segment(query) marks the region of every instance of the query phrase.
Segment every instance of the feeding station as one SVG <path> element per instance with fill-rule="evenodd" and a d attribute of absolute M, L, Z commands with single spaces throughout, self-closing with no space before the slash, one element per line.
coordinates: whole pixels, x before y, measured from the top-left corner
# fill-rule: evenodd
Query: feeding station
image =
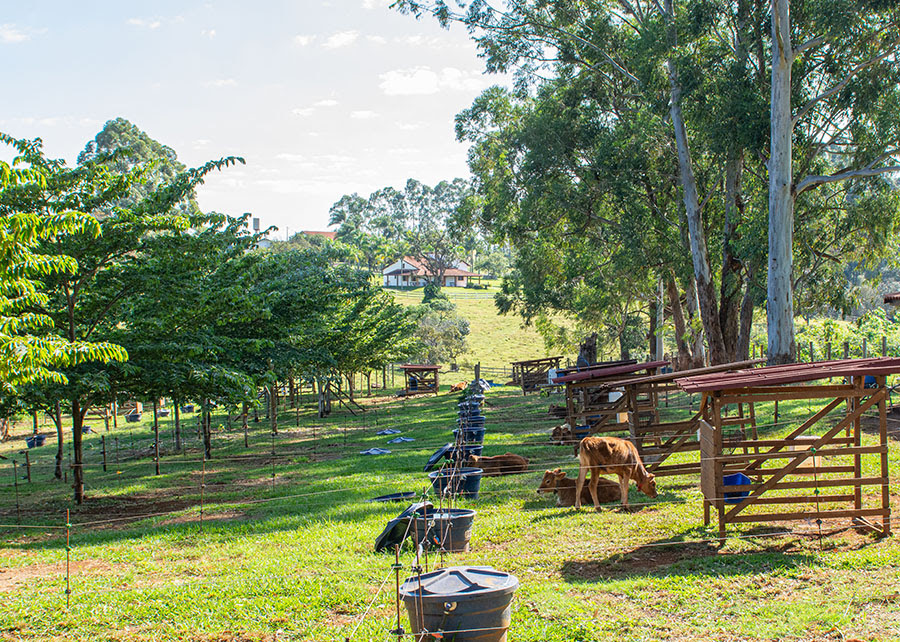
<path fill-rule="evenodd" d="M 886 423 L 887 375 L 900 373 L 900 358 L 874 358 L 792 364 L 678 379 L 678 384 L 685 392 L 702 394 L 703 417 L 699 422 L 701 459 L 701 487 L 704 498 L 704 521 L 708 526 L 713 509 L 717 512 L 719 537 L 725 537 L 727 524 L 806 520 L 849 518 L 858 526 L 886 535 L 890 535 L 890 506 Z M 773 402 L 803 401 L 814 407 L 783 438 L 736 439 L 728 433 L 725 410 L 728 404 Z M 862 416 L 875 411 L 878 427 L 874 445 L 862 445 Z"/>
<path fill-rule="evenodd" d="M 624 392 L 616 390 L 626 380 L 659 374 L 659 369 L 669 364 L 668 360 L 640 363 L 627 363 L 619 365 L 596 365 L 584 370 L 553 379 L 553 383 L 565 385 L 567 412 L 567 421 L 577 435 L 576 426 L 587 426 L 589 434 L 605 433 L 628 430 L 627 414 L 629 410 L 628 401 Z M 655 390 L 649 390 L 649 396 L 642 394 L 634 399 L 633 407 L 639 416 L 648 413 L 653 415 L 654 420 L 658 422 L 657 400 Z"/>
<path fill-rule="evenodd" d="M 405 384 L 405 396 L 431 392 L 438 394 L 439 378 L 439 371 L 441 367 L 437 365 L 405 364 L 397 367 L 404 372 Z"/>
<path fill-rule="evenodd" d="M 670 372 L 629 379 L 608 385 L 624 388 L 630 438 L 637 448 L 648 471 L 657 476 L 700 474 L 700 469 L 698 428 L 703 412 L 686 408 L 671 410 L 670 414 L 686 415 L 675 421 L 663 421 L 660 417 L 658 404 L 660 397 L 678 389 L 677 379 L 749 368 L 761 364 L 763 360 L 749 360 L 676 372 Z M 749 432 L 756 439 L 756 419 L 753 404 L 738 403 L 734 411 L 723 418 L 723 425 L 735 426 L 743 438 Z M 686 452 L 695 453 L 691 461 L 666 462 L 674 456 Z M 647 407 L 649 402 L 655 403 L 653 412 Z"/>
<path fill-rule="evenodd" d="M 512 362 L 512 380 L 514 384 L 522 388 L 523 395 L 527 395 L 530 392 L 539 391 L 540 387 L 549 383 L 548 375 L 551 369 L 559 370 L 562 356 L 554 356 L 537 359 Z"/>

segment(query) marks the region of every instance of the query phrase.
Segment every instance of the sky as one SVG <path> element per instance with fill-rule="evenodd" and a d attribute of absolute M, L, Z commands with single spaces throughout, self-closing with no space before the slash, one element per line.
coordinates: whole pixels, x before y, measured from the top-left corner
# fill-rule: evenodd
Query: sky
<path fill-rule="evenodd" d="M 330 206 L 346 193 L 365 195 L 389 185 L 401 188 L 409 177 L 433 185 L 441 180 L 467 176 L 466 145 L 455 141 L 453 117 L 491 84 L 506 84 L 507 78 L 483 75 L 483 64 L 463 27 L 442 30 L 432 18 L 415 19 L 387 8 L 391 0 L 154 1 L 32 1 L 7 4 L 0 19 L 0 50 L 6 69 L 0 101 L 0 130 L 17 138 L 42 137 L 47 154 L 74 164 L 79 153 L 109 119 L 124 117 L 176 152 L 188 167 L 228 155 L 242 156 L 247 163 L 210 176 L 197 193 L 201 208 L 236 215 L 251 211 L 264 226 L 278 226 L 277 237 L 300 230 L 326 230 Z"/>

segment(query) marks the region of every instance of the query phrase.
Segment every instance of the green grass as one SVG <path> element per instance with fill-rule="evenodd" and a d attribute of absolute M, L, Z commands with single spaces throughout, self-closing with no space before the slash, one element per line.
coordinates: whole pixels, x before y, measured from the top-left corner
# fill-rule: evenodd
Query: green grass
<path fill-rule="evenodd" d="M 557 355 L 561 353 L 548 354 L 543 340 L 533 325 L 525 325 L 522 319 L 514 314 L 502 315 L 497 312 L 493 299 L 498 287 L 492 285 L 486 290 L 476 290 L 461 288 L 443 288 L 442 292 L 457 306 L 459 314 L 470 321 L 470 333 L 468 340 L 469 350 L 457 360 L 462 367 L 470 367 L 480 361 L 483 366 L 494 368 L 509 368 L 511 362 Z M 422 287 L 410 290 L 389 290 L 398 302 L 407 305 L 419 304 L 422 299 Z M 574 355 L 564 355 L 574 359 Z"/>
<path fill-rule="evenodd" d="M 421 467 L 428 454 L 448 440 L 455 415 L 455 394 L 400 400 L 384 397 L 366 401 L 370 411 L 356 418 L 339 411 L 321 421 L 304 407 L 297 428 L 293 412 L 282 412 L 273 485 L 272 440 L 265 423 L 251 424 L 250 449 L 245 451 L 239 426 L 223 427 L 214 434 L 214 460 L 201 464 L 193 414 L 186 420 L 189 450 L 185 455 L 168 452 L 161 461 L 162 476 L 156 477 L 148 454 L 153 437 L 147 425 L 119 424 L 119 464 L 101 472 L 99 433 L 86 436 L 88 503 L 72 507 L 65 484 L 51 480 L 54 442 L 34 451 L 33 484 L 19 480 L 22 523 L 46 528 L 0 528 L 0 640 L 345 640 L 375 598 L 354 640 L 384 640 L 393 625 L 392 556 L 371 551 L 376 535 L 403 506 L 370 504 L 369 497 L 402 490 L 420 491 L 428 484 Z M 446 564 L 484 564 L 516 574 L 522 584 L 514 599 L 510 640 L 794 640 L 898 640 L 900 628 L 897 587 L 900 549 L 893 538 L 878 540 L 831 522 L 821 542 L 807 523 L 734 528 L 722 548 L 708 540 L 716 534 L 702 525 L 702 507 L 696 478 L 661 479 L 656 501 L 630 491 L 636 512 L 559 509 L 534 492 L 544 468 L 558 465 L 575 474 L 571 448 L 546 445 L 548 400 L 501 388 L 489 392 L 487 454 L 515 451 L 532 459 L 533 473 L 483 480 L 480 499 L 460 503 L 478 510 L 470 553 L 448 555 Z M 15 500 L 9 462 L 0 460 L 0 523 L 15 524 Z M 71 509 L 71 607 L 65 601 L 65 508 Z M 395 426 L 417 441 L 388 447 L 376 430 Z M 27 429 L 22 425 L 11 442 L 0 445 L 0 455 L 18 458 Z M 780 406 L 787 421 L 809 412 L 805 402 Z M 356 453 L 376 445 L 393 449 L 392 456 L 369 458 Z M 890 474 L 895 484 L 900 473 L 894 441 Z M 411 548 L 402 549 L 403 575 L 415 558 Z M 203 532 L 198 509 L 201 482 L 205 482 Z M 170 422 L 165 421 L 161 443 L 170 451 Z M 768 423 L 771 407 L 758 407 L 759 423 Z M 787 529 L 810 534 L 765 535 Z M 375 592 L 387 577 L 386 591 Z"/>

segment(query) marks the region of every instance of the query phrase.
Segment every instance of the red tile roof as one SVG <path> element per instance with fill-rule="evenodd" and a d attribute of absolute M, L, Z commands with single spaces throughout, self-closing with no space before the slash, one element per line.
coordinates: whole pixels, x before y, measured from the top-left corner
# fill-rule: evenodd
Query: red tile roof
<path fill-rule="evenodd" d="M 307 235 L 314 236 L 322 236 L 334 240 L 336 237 L 336 231 L 303 231 L 302 233 Z"/>

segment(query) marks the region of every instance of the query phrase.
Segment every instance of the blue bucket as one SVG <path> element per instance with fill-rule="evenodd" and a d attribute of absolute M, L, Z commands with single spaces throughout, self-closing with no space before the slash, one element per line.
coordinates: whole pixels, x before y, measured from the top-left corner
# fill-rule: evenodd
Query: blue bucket
<path fill-rule="evenodd" d="M 752 484 L 752 480 L 742 472 L 723 476 L 723 485 L 727 486 L 748 485 Z M 733 492 L 724 492 L 725 503 L 732 504 L 738 504 L 750 494 L 748 490 Z"/>
<path fill-rule="evenodd" d="M 590 435 L 590 426 L 585 425 L 581 426 L 575 426 L 572 432 L 574 437 L 579 440 L 586 438 Z"/>
<path fill-rule="evenodd" d="M 476 499 L 479 491 L 481 479 L 483 473 L 482 469 L 470 467 L 462 468 L 446 468 L 429 473 L 429 478 L 436 493 L 440 495 L 455 495 L 460 494 L 471 499 Z"/>

